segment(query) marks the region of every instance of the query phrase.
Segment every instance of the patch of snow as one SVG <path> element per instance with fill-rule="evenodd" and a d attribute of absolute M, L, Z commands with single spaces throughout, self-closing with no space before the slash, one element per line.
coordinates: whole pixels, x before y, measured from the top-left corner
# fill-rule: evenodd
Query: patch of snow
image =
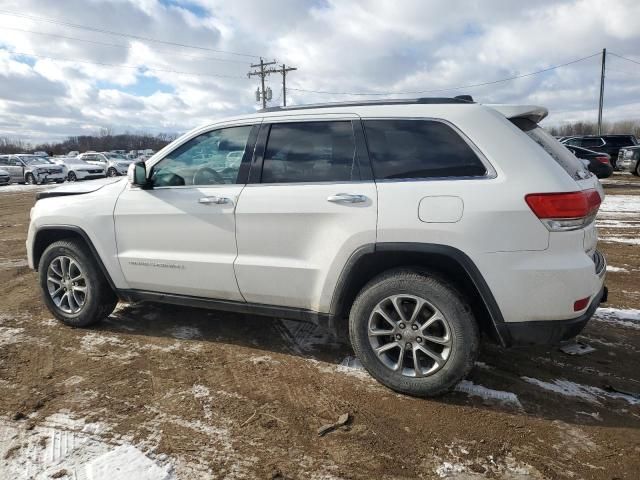
<path fill-rule="evenodd" d="M 92 355 L 103 356 L 123 361 L 129 360 L 140 355 L 137 351 L 133 351 L 131 347 L 127 348 L 127 344 L 117 337 L 96 332 L 91 332 L 84 335 L 81 341 L 81 349 L 85 352 Z M 109 351 L 103 352 L 101 348 L 102 346 L 115 347 L 121 347 L 121 350 L 117 352 Z"/>
<path fill-rule="evenodd" d="M 606 195 L 604 201 L 600 207 L 600 212 L 632 212 L 637 213 L 640 209 L 640 196 L 636 195 Z"/>
<path fill-rule="evenodd" d="M 608 272 L 628 272 L 628 269 L 622 267 L 618 267 L 610 265 L 607 265 L 606 270 Z"/>
<path fill-rule="evenodd" d="M 640 238 L 621 237 L 617 236 L 607 236 L 605 237 L 600 237 L 599 240 L 600 241 L 606 242 L 621 243 L 632 245 L 640 245 Z"/>
<path fill-rule="evenodd" d="M 202 338 L 202 334 L 200 330 L 196 327 L 190 326 L 177 326 L 170 329 L 170 335 L 174 338 L 185 340 L 195 339 Z"/>
<path fill-rule="evenodd" d="M 86 468 L 89 479 L 94 480 L 111 480 L 115 478 L 143 480 L 169 480 L 171 476 L 170 472 L 165 468 L 161 467 L 150 459 L 143 453 L 139 450 L 131 445 L 122 445 L 94 459 L 87 463 Z"/>
<path fill-rule="evenodd" d="M 37 192 L 42 190 L 46 190 L 52 186 L 47 187 L 42 185 L 35 185 L 23 184 L 25 185 L 17 184 L 9 184 L 11 185 L 1 186 L 0 189 L 0 194 L 5 193 L 16 193 L 33 192 Z"/>
<path fill-rule="evenodd" d="M 23 342 L 25 339 L 23 333 L 25 328 L 18 328 L 6 327 L 0 326 L 0 346 L 10 345 Z"/>
<path fill-rule="evenodd" d="M 198 385 L 193 385 L 192 390 L 192 394 L 193 394 L 195 398 L 208 398 L 210 395 L 210 391 L 206 386 L 200 385 L 196 384 Z"/>
<path fill-rule="evenodd" d="M 610 399 L 616 399 L 623 400 L 632 405 L 640 405 L 640 399 L 634 397 L 626 394 L 615 392 L 610 392 L 594 386 L 584 385 L 562 379 L 556 379 L 551 382 L 547 382 L 534 378 L 522 376 L 522 379 L 528 383 L 535 385 L 545 390 L 550 391 L 565 396 L 579 398 L 591 403 L 600 404 L 603 400 Z"/>
<path fill-rule="evenodd" d="M 280 361 L 272 359 L 272 357 L 268 355 L 262 355 L 260 356 L 253 356 L 249 357 L 247 361 L 248 361 L 254 364 L 254 365 L 263 364 L 267 363 L 276 365 L 281 363 Z"/>
<path fill-rule="evenodd" d="M 485 400 L 496 401 L 503 404 L 512 406 L 521 409 L 522 407 L 517 395 L 511 392 L 495 390 L 479 385 L 467 380 L 462 380 L 455 388 L 456 391 L 468 394 L 470 396 L 474 396 L 482 398 Z"/>
<path fill-rule="evenodd" d="M 3 258 L 1 259 L 0 260 L 0 269 L 4 270 L 13 268 L 24 267 L 28 265 L 27 259 L 9 259 Z"/>
<path fill-rule="evenodd" d="M 357 377 L 357 378 L 370 380 L 372 378 L 365 369 L 357 357 L 348 356 L 343 359 L 340 365 L 336 366 L 336 370 L 337 372 Z"/>
<path fill-rule="evenodd" d="M 621 309 L 608 307 L 606 308 L 598 308 L 594 315 L 594 319 L 601 321 L 635 329 L 640 329 L 640 309 Z"/>

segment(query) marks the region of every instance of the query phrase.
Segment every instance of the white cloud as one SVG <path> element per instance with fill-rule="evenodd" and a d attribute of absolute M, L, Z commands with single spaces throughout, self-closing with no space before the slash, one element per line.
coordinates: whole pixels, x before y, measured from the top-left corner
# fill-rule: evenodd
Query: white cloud
<path fill-rule="evenodd" d="M 276 0 L 261 2 L 246 0 L 78 0 L 6 0 L 0 9 L 31 16 L 63 20 L 76 24 L 212 49 L 218 52 L 154 43 L 20 17 L 0 15 L 0 136 L 22 137 L 36 141 L 58 139 L 108 126 L 116 130 L 183 131 L 201 123 L 256 108 L 254 93 L 257 81 L 245 77 L 253 58 L 225 53 L 230 51 L 274 58 L 299 68 L 288 77 L 290 87 L 311 90 L 342 92 L 398 92 L 431 90 L 485 82 L 542 69 L 598 52 L 603 48 L 639 61 L 640 33 L 632 22 L 640 16 L 640 2 L 627 0 L 605 2 L 597 0 L 538 1 L 526 4 L 506 0 L 468 1 L 372 0 L 363 2 Z M 545 104 L 552 111 L 548 123 L 595 118 L 599 85 L 599 56 L 540 75 L 487 86 L 432 94 L 437 95 L 472 94 L 478 101 Z M 605 107 L 605 119 L 639 118 L 640 66 L 609 55 Z M 349 100 L 362 97 L 315 94 L 290 89 L 287 96 L 290 103 Z M 133 67 L 129 68 L 58 61 L 43 56 Z M 268 81 L 279 99 L 280 76 L 275 74 Z M 9 55 L 8 50 L 41 55 L 32 58 Z M 82 42 L 43 34 L 48 34 L 86 39 Z"/>

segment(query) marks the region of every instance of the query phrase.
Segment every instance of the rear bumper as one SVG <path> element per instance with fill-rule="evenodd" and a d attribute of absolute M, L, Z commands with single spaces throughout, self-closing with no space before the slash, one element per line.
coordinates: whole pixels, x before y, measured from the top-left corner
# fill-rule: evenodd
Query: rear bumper
<path fill-rule="evenodd" d="M 600 304 L 607 301 L 608 291 L 606 286 L 603 286 L 599 293 L 594 296 L 588 308 L 582 315 L 576 318 L 567 320 L 545 321 L 538 321 L 505 323 L 504 327 L 507 331 L 510 337 L 512 346 L 537 345 L 552 345 L 575 337 L 581 332 L 593 315 Z"/>

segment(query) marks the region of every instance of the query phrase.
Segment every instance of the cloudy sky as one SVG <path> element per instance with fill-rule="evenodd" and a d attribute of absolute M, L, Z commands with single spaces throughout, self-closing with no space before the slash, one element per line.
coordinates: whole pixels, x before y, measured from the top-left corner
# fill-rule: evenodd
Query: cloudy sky
<path fill-rule="evenodd" d="M 547 106 L 551 112 L 547 126 L 577 119 L 596 120 L 601 56 L 597 55 L 538 75 L 489 85 L 442 91 L 530 73 L 597 54 L 602 48 L 639 64 L 609 54 L 605 99 L 605 120 L 640 119 L 640 3 L 636 0 L 519 1 L 503 0 L 373 0 L 369 1 L 325 0 L 0 0 L 0 135 L 38 142 L 53 141 L 110 127 L 113 131 L 180 132 L 221 117 L 256 110 L 255 91 L 259 80 L 246 77 L 250 65 L 262 57 L 299 68 L 288 76 L 287 98 L 290 104 L 386 97 L 449 96 L 466 93 L 483 103 L 533 103 Z M 281 101 L 281 77 L 273 74 L 269 79 L 275 105 Z M 357 96 L 342 93 L 369 94 Z"/>

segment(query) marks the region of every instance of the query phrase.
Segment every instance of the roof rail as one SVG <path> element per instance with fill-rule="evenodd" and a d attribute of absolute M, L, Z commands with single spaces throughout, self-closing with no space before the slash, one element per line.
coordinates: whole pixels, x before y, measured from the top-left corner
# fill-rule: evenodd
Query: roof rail
<path fill-rule="evenodd" d="M 284 107 L 278 106 L 258 110 L 258 112 L 271 112 L 295 110 L 325 108 L 340 107 L 363 106 L 388 105 L 423 104 L 463 104 L 474 103 L 473 98 L 469 95 L 461 95 L 452 98 L 448 97 L 430 97 L 407 99 L 372 100 L 352 102 L 332 102 L 317 104 L 307 104 L 288 106 Z"/>

